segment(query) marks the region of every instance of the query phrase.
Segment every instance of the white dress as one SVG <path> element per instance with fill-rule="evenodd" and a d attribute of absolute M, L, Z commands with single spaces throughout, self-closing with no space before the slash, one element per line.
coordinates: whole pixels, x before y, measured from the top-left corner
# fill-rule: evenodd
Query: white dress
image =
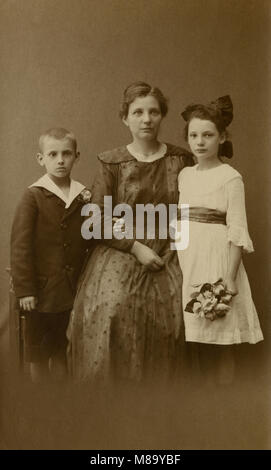
<path fill-rule="evenodd" d="M 231 299 L 230 309 L 224 317 L 213 320 L 185 311 L 185 307 L 191 299 L 191 293 L 195 291 L 195 287 L 205 283 L 214 283 L 220 278 L 225 279 L 228 270 L 230 242 L 241 247 L 247 252 L 253 252 L 253 245 L 248 233 L 245 206 L 244 186 L 241 175 L 227 163 L 208 170 L 198 170 L 198 165 L 186 168 L 181 171 L 178 179 L 180 196 L 179 204 L 187 204 L 191 207 L 200 207 L 218 210 L 226 214 L 226 224 L 208 223 L 189 221 L 189 245 L 187 249 L 178 252 L 178 256 L 183 275 L 183 304 L 186 340 L 190 342 L 221 344 L 230 344 L 247 342 L 254 343 L 261 341 L 263 337 L 257 313 L 251 295 L 250 287 L 245 269 L 241 260 L 236 280 L 238 294 Z"/>

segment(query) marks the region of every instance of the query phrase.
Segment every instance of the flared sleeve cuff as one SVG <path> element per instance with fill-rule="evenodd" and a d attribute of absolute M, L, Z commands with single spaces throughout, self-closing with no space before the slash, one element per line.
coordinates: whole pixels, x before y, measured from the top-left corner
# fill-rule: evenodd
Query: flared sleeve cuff
<path fill-rule="evenodd" d="M 233 243 L 234 245 L 242 247 L 245 252 L 249 253 L 254 251 L 253 244 L 250 238 L 248 230 L 246 213 L 245 202 L 245 195 L 244 184 L 241 175 L 236 172 L 230 180 L 225 184 L 225 188 L 227 193 L 228 205 L 226 218 L 226 222 L 228 229 L 228 241 Z"/>
<path fill-rule="evenodd" d="M 249 253 L 254 252 L 253 242 L 252 241 L 249 235 L 248 231 L 245 227 L 233 225 L 228 227 L 228 242 L 230 242 L 237 246 L 238 246 L 242 247 L 245 252 Z"/>

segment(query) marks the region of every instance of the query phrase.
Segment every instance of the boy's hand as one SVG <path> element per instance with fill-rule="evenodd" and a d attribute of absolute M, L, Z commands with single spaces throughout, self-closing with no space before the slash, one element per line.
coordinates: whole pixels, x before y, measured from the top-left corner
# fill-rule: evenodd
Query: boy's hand
<path fill-rule="evenodd" d="M 19 299 L 19 302 L 20 308 L 26 311 L 30 311 L 35 309 L 37 304 L 37 298 L 33 296 L 27 296 L 29 297 L 24 297 Z"/>

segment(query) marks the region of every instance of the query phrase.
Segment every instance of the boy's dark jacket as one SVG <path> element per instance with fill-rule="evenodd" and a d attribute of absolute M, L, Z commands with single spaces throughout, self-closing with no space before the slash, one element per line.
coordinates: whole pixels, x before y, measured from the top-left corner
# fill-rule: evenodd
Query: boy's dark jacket
<path fill-rule="evenodd" d="M 25 192 L 16 212 L 12 228 L 11 239 L 11 273 L 16 297 L 36 296 L 38 300 L 37 310 L 41 312 L 50 312 L 54 313 L 64 311 L 72 308 L 78 278 L 87 254 L 87 242 L 81 237 L 81 225 L 83 221 L 81 214 L 81 208 L 86 202 L 79 194 L 73 201 L 69 208 L 65 209 L 65 203 L 53 193 L 42 187 L 30 187 Z"/>

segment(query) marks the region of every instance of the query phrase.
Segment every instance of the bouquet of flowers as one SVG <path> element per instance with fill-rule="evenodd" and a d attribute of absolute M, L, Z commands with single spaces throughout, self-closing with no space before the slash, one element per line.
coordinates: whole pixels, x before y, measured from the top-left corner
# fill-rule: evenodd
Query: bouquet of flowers
<path fill-rule="evenodd" d="M 226 289 L 222 279 L 219 279 L 218 281 L 212 284 L 209 283 L 205 283 L 199 286 L 194 286 L 200 288 L 199 290 L 192 293 L 191 295 L 191 299 L 185 307 L 185 311 L 196 314 L 199 317 L 208 319 L 212 321 L 218 318 L 224 317 L 230 309 L 229 305 L 233 295 L 229 292 Z"/>

